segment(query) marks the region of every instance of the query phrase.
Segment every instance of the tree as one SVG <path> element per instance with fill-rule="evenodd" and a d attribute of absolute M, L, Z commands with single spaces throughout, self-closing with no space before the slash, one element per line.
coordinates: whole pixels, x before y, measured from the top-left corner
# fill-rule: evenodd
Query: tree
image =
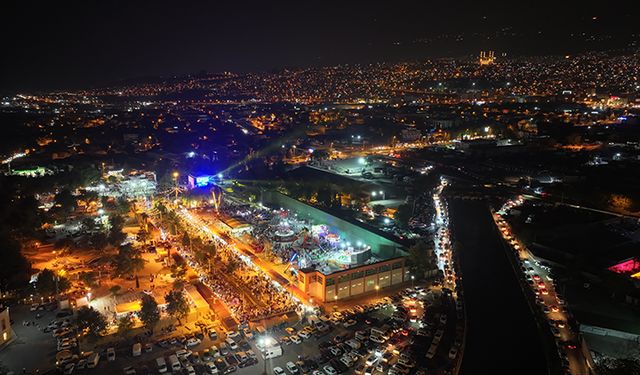
<path fill-rule="evenodd" d="M 167 304 L 167 313 L 172 316 L 175 316 L 178 320 L 179 324 L 181 324 L 181 319 L 185 317 L 189 313 L 190 309 L 187 301 L 182 290 L 172 290 L 165 295 L 165 300 Z"/>
<path fill-rule="evenodd" d="M 113 296 L 116 296 L 121 289 L 121 286 L 117 285 L 113 285 L 109 290 Z"/>
<path fill-rule="evenodd" d="M 184 248 L 190 247 L 191 243 L 191 241 L 190 237 L 187 232 L 184 232 L 182 239 L 182 244 Z"/>
<path fill-rule="evenodd" d="M 226 270 L 228 274 L 232 274 L 233 273 L 238 269 L 240 265 L 238 261 L 236 259 L 232 258 L 230 259 L 229 259 L 226 265 Z"/>
<path fill-rule="evenodd" d="M 55 200 L 55 204 L 59 206 L 62 211 L 67 212 L 72 212 L 75 208 L 76 204 L 76 200 L 75 198 L 68 189 L 63 189 L 56 194 L 54 200 Z"/>
<path fill-rule="evenodd" d="M 109 239 L 107 235 L 105 233 L 101 232 L 97 232 L 90 236 L 88 240 L 92 248 L 98 250 L 104 249 L 105 247 L 109 245 Z"/>
<path fill-rule="evenodd" d="M 52 271 L 46 268 L 39 273 L 36 283 L 36 289 L 41 295 L 45 296 L 49 296 L 55 294 L 56 292 L 61 293 L 67 290 L 70 286 L 70 282 L 64 277 L 56 274 Z"/>
<path fill-rule="evenodd" d="M 83 230 L 88 231 L 92 231 L 95 227 L 95 222 L 94 218 L 90 217 L 87 217 L 83 219 L 81 223 Z"/>
<path fill-rule="evenodd" d="M 83 282 L 86 285 L 93 288 L 97 286 L 97 276 L 96 272 L 91 271 L 89 272 L 84 272 L 80 273 L 79 278 L 79 280 Z"/>
<path fill-rule="evenodd" d="M 123 338 L 126 338 L 132 330 L 134 326 L 134 321 L 132 317 L 128 314 L 118 319 L 117 326 L 117 334 Z"/>
<path fill-rule="evenodd" d="M 117 200 L 116 205 L 116 210 L 120 215 L 124 215 L 128 213 L 129 212 L 131 208 L 131 204 L 126 198 L 122 197 Z"/>
<path fill-rule="evenodd" d="M 91 334 L 96 335 L 100 335 L 106 330 L 107 324 L 105 317 L 91 307 L 82 306 L 77 313 L 77 321 L 78 327 L 82 330 L 88 330 Z"/>
<path fill-rule="evenodd" d="M 612 210 L 626 212 L 631 208 L 633 202 L 628 196 L 620 194 L 612 194 L 609 198 L 609 203 Z"/>
<path fill-rule="evenodd" d="M 41 228 L 43 221 L 43 215 L 39 208 L 40 203 L 38 201 L 33 195 L 22 196 L 13 206 L 12 204 L 9 208 L 11 211 L 10 215 L 12 219 L 12 222 L 17 230 L 27 235 L 33 235 L 37 229 Z"/>
<path fill-rule="evenodd" d="M 326 207 L 331 207 L 333 194 L 332 195 L 331 187 L 327 185 L 319 189 L 317 193 L 317 202 Z"/>
<path fill-rule="evenodd" d="M 172 263 L 170 267 L 171 275 L 173 278 L 182 280 L 186 276 L 186 272 L 187 270 L 183 263 Z"/>
<path fill-rule="evenodd" d="M 31 266 L 25 257 L 21 254 L 21 247 L 20 243 L 0 233 L 0 291 L 4 291 L 8 289 L 16 288 L 23 285 L 27 285 L 30 274 Z"/>
<path fill-rule="evenodd" d="M 124 218 L 119 215 L 115 215 L 110 217 L 109 221 L 110 225 L 109 238 L 108 236 L 109 241 L 113 246 L 117 246 L 121 245 L 126 238 L 126 236 L 123 232 L 124 222 Z"/>
<path fill-rule="evenodd" d="M 419 278 L 424 278 L 426 272 L 435 268 L 437 263 L 436 255 L 432 247 L 428 246 L 426 242 L 420 241 L 410 247 L 408 261 L 411 272 Z"/>
<path fill-rule="evenodd" d="M 401 204 L 397 209 L 395 213 L 394 218 L 399 225 L 406 227 L 408 224 L 412 216 L 412 207 L 408 204 Z"/>
<path fill-rule="evenodd" d="M 144 268 L 145 262 L 137 250 L 134 250 L 131 245 L 123 245 L 125 246 L 120 246 L 118 254 L 115 259 L 115 267 L 114 271 L 116 277 L 130 276 L 134 276 L 140 271 Z"/>
<path fill-rule="evenodd" d="M 311 158 L 314 160 L 319 161 L 328 159 L 330 155 L 329 154 L 326 150 L 316 150 L 311 154 Z"/>
<path fill-rule="evenodd" d="M 211 243 L 203 244 L 202 247 L 195 253 L 196 261 L 201 264 L 207 264 L 210 272 L 211 270 L 211 264 L 212 260 L 216 257 L 217 253 L 217 249 L 214 243 L 210 242 Z"/>
<path fill-rule="evenodd" d="M 381 215 L 385 212 L 386 208 L 384 205 L 380 204 L 376 204 L 372 206 L 372 211 L 377 215 Z"/>
<path fill-rule="evenodd" d="M 144 229 L 142 229 L 138 231 L 138 240 L 146 244 L 150 237 L 150 233 L 146 230 Z"/>
<path fill-rule="evenodd" d="M 141 309 L 139 313 L 140 320 L 142 321 L 145 327 L 153 332 L 153 329 L 160 319 L 160 314 L 157 302 L 152 296 L 144 294 L 142 298 L 141 305 Z"/>
<path fill-rule="evenodd" d="M 100 180 L 101 176 L 100 171 L 93 165 L 84 165 L 82 166 L 76 167 L 73 171 L 71 180 L 72 184 L 79 186 L 88 186 L 92 185 L 96 183 Z"/>

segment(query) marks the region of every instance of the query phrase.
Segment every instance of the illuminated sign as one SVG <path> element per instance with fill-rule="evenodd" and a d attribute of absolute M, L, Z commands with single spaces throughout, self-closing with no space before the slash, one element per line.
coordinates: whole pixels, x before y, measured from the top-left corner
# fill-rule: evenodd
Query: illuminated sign
<path fill-rule="evenodd" d="M 206 186 L 212 183 L 213 181 L 213 176 L 200 176 L 195 178 L 195 184 L 197 187 L 201 187 Z"/>
<path fill-rule="evenodd" d="M 640 269 L 640 261 L 634 258 L 632 259 L 626 260 L 608 268 L 609 270 L 617 273 L 626 274 L 634 274 L 639 273 Z"/>

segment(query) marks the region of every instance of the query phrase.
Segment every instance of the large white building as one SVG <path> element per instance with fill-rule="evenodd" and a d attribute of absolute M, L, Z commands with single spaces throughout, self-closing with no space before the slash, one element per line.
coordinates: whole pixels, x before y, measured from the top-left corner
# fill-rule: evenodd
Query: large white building
<path fill-rule="evenodd" d="M 14 332 L 12 328 L 9 313 L 9 308 L 4 306 L 0 305 L 0 349 L 6 344 L 10 342 L 14 337 Z"/>

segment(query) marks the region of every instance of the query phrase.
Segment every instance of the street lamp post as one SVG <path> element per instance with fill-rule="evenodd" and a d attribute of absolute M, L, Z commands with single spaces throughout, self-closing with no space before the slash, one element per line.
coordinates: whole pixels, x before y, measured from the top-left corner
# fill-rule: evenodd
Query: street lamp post
<path fill-rule="evenodd" d="M 415 276 L 413 275 L 411 275 L 412 287 L 413 289 L 414 287 L 414 282 Z"/>
<path fill-rule="evenodd" d="M 272 339 L 268 336 L 264 336 L 261 339 L 262 349 L 263 353 L 266 349 L 268 345 L 269 347 L 271 340 Z M 263 375 L 267 375 L 267 359 L 263 354 Z"/>
<path fill-rule="evenodd" d="M 179 173 L 176 171 L 172 174 L 175 186 L 175 201 L 177 201 L 178 197 L 178 181 Z"/>
<path fill-rule="evenodd" d="M 376 294 L 376 300 L 379 296 L 379 289 L 380 289 L 379 285 L 377 285 L 375 286 Z"/>

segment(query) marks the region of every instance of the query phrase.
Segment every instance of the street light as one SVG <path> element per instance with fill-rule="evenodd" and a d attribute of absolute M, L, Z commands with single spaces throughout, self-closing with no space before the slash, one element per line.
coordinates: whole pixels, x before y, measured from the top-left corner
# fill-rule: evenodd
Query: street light
<path fill-rule="evenodd" d="M 267 336 L 263 336 L 265 337 L 262 337 L 260 341 L 261 341 L 262 349 L 265 350 L 269 346 L 272 341 L 271 337 Z M 267 358 L 263 356 L 263 374 L 266 375 L 267 373 Z"/>
<path fill-rule="evenodd" d="M 379 289 L 380 289 L 379 285 L 375 285 L 376 294 L 376 298 L 380 297 L 379 296 Z"/>
<path fill-rule="evenodd" d="M 413 289 L 414 287 L 414 282 L 415 276 L 413 275 L 411 275 L 412 287 Z"/>

